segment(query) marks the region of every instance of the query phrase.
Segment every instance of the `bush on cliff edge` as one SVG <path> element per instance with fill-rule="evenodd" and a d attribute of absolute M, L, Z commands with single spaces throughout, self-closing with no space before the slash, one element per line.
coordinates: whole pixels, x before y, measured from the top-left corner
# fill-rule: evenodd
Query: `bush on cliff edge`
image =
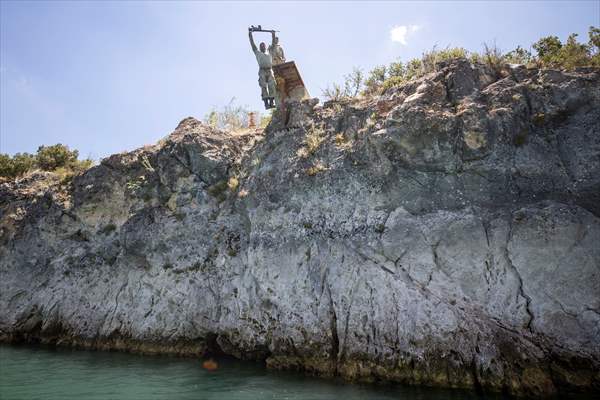
<path fill-rule="evenodd" d="M 469 58 L 471 62 L 486 64 L 499 74 L 505 64 L 521 64 L 543 68 L 552 68 L 568 70 L 579 67 L 590 66 L 600 67 L 600 29 L 593 26 L 589 28 L 587 43 L 580 43 L 577 39 L 578 34 L 571 34 L 563 44 L 557 36 L 550 36 L 542 38 L 531 46 L 535 54 L 531 51 L 518 46 L 514 50 L 504 53 L 494 44 L 490 45 L 484 43 L 484 52 L 472 52 L 460 47 L 439 49 L 435 46 L 429 51 L 423 53 L 422 57 L 413 59 L 405 63 L 401 61 L 395 61 L 388 65 L 377 66 L 367 73 L 364 78 L 361 70 L 355 67 L 354 72 L 344 77 L 344 84 L 334 84 L 323 91 L 323 96 L 328 100 L 338 101 L 347 98 L 353 98 L 360 94 L 364 96 L 371 96 L 380 94 L 393 87 L 401 85 L 413 79 L 434 71 L 438 62 L 459 58 Z M 354 87 L 358 84 L 359 90 L 344 90 L 343 88 Z M 359 70 L 359 82 L 355 81 Z"/>
<path fill-rule="evenodd" d="M 5 179 L 12 180 L 25 174 L 30 171 L 37 169 L 56 172 L 60 174 L 65 179 L 70 177 L 89 168 L 93 163 L 91 159 L 78 160 L 79 154 L 77 150 L 70 150 L 67 146 L 60 144 L 49 146 L 40 146 L 35 155 L 27 153 L 18 153 L 11 157 L 7 154 L 0 154 L 0 177 Z"/>

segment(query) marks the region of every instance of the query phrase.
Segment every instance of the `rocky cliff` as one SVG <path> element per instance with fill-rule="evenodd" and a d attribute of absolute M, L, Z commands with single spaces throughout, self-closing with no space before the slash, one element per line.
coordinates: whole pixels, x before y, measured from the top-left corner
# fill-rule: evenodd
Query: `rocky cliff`
<path fill-rule="evenodd" d="M 268 366 L 356 380 L 387 381 L 543 395 L 600 390 L 600 70 L 587 69 L 565 72 L 509 66 L 501 75 L 462 59 L 438 65 L 438 71 L 372 98 L 319 104 L 316 100 L 288 104 L 263 133 L 232 133 L 215 130 L 192 118 L 184 119 L 173 133 L 158 144 L 109 157 L 68 184 L 47 173 L 0 185 L 0 333 L 3 341 L 37 341 L 109 349 L 186 354 L 221 352 L 245 359 L 265 360 Z"/>

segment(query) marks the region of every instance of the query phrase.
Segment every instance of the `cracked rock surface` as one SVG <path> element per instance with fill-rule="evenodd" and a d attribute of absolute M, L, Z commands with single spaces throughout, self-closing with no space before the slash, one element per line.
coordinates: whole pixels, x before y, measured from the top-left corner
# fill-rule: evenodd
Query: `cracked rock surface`
<path fill-rule="evenodd" d="M 600 389 L 600 72 L 591 68 L 567 72 L 509 67 L 499 76 L 464 59 L 438 65 L 438 71 L 370 99 L 326 103 L 320 107 L 315 100 L 287 104 L 287 112 L 277 114 L 264 133 L 236 133 L 217 131 L 192 118 L 184 119 L 173 133 L 156 145 L 109 157 L 65 186 L 49 173 L 36 173 L 16 182 L 0 184 L 0 338 L 5 341 L 35 341 L 107 349 L 184 354 L 221 352 L 245 359 L 266 360 L 267 366 L 362 381 L 389 381 L 450 387 L 463 387 L 539 396 Z"/>

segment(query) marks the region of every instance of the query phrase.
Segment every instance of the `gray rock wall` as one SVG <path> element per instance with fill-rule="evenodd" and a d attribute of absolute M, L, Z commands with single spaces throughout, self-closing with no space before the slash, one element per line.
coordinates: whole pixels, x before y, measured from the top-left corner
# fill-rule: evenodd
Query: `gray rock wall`
<path fill-rule="evenodd" d="M 44 173 L 0 186 L 0 337 L 6 341 L 31 340 L 109 349 L 186 354 L 220 351 L 241 358 L 266 360 L 268 366 L 365 381 L 381 380 L 539 395 L 600 390 L 600 80 L 597 69 L 566 72 L 509 67 L 500 79 L 484 67 L 461 60 L 439 65 L 439 71 L 374 98 L 319 105 L 313 100 L 289 104 L 287 114 L 276 116 L 264 134 L 218 132 L 191 118 L 182 121 L 174 133 L 156 145 L 109 157 L 66 186 Z"/>

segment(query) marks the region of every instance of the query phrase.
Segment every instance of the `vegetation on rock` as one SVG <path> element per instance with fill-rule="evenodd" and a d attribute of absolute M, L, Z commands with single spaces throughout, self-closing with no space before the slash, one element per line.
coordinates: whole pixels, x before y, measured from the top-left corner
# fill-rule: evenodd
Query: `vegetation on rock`
<path fill-rule="evenodd" d="M 255 124 L 264 129 L 270 121 L 272 116 L 271 113 L 263 114 L 258 111 L 252 110 L 247 106 L 236 104 L 236 100 L 235 97 L 230 100 L 228 104 L 219 108 L 215 107 L 208 113 L 204 117 L 203 121 L 210 126 L 217 129 L 232 131 L 239 131 L 249 127 L 250 117 L 250 113 L 254 113 L 256 117 Z"/>
<path fill-rule="evenodd" d="M 91 159 L 78 160 L 79 154 L 77 150 L 71 150 L 66 146 L 59 143 L 51 146 L 40 146 L 36 154 L 22 153 L 18 153 L 13 156 L 6 154 L 0 154 L 0 178 L 12 180 L 36 169 L 56 172 L 66 179 L 89 168 L 93 163 Z"/>
<path fill-rule="evenodd" d="M 435 46 L 429 51 L 424 52 L 421 58 L 416 58 L 404 63 L 399 60 L 386 65 L 377 66 L 365 75 L 360 68 L 355 67 L 351 73 L 345 76 L 342 84 L 334 83 L 325 89 L 322 94 L 326 99 L 335 101 L 357 97 L 358 95 L 369 96 L 380 94 L 393 87 L 401 85 L 411 80 L 435 71 L 438 63 L 459 58 L 468 58 L 471 62 L 485 64 L 499 74 L 506 64 L 522 64 L 533 67 L 544 68 L 552 68 L 568 70 L 580 67 L 591 66 L 600 67 L 600 28 L 589 27 L 588 43 L 580 43 L 577 39 L 578 34 L 571 34 L 563 44 L 557 36 L 550 36 L 542 38 L 531 46 L 535 53 L 520 46 L 510 51 L 504 53 L 495 45 L 484 44 L 484 49 L 481 53 L 467 50 L 461 47 L 450 47 L 439 49 Z"/>
<path fill-rule="evenodd" d="M 325 139 L 323 127 L 313 125 L 309 131 L 307 131 L 303 144 L 305 144 L 297 151 L 297 155 L 302 158 L 306 158 L 315 153 Z"/>

